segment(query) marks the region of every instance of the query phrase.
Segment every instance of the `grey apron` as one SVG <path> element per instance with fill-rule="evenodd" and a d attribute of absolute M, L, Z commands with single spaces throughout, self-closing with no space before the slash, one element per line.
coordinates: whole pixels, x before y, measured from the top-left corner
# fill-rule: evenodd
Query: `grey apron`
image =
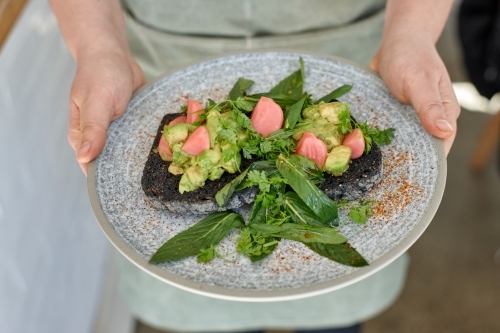
<path fill-rule="evenodd" d="M 263 5 L 264 1 L 199 1 L 125 0 L 130 8 L 125 18 L 131 51 L 149 80 L 170 69 L 208 57 L 229 52 L 272 49 L 293 50 L 333 54 L 367 66 L 378 48 L 383 28 L 384 10 L 373 11 L 373 6 L 366 5 L 371 1 L 349 1 L 351 10 L 339 11 L 333 21 L 326 14 L 318 22 L 287 26 L 269 25 L 265 16 L 252 20 L 248 13 L 260 13 L 252 4 Z M 404 255 L 379 272 L 355 284 L 334 292 L 301 300 L 271 303 L 250 303 L 219 300 L 190 293 L 164 283 L 147 274 L 119 255 L 120 271 L 119 287 L 123 298 L 135 315 L 146 324 L 166 330 L 215 332 L 262 329 L 309 329 L 347 326 L 364 321 L 380 313 L 392 304 L 403 288 L 409 258 Z M 320 7 L 338 3 L 334 1 L 310 1 L 293 0 L 285 3 L 303 6 L 297 9 L 307 21 L 312 17 L 306 12 L 317 4 L 316 13 L 324 13 L 326 9 Z M 159 3 L 168 3 L 167 9 L 157 9 Z M 240 28 L 237 15 L 241 15 L 239 23 L 250 21 Z M 186 17 L 177 17 L 175 13 L 184 12 Z M 196 6 L 205 6 L 206 10 L 201 12 Z M 346 25 L 342 20 L 356 20 Z M 193 13 L 201 13 L 202 17 L 193 17 Z M 277 3 L 284 0 L 274 0 L 265 3 Z M 369 9 L 358 7 L 361 2 Z M 306 28 L 306 32 L 294 31 Z M 231 7 L 239 5 L 239 9 Z M 222 34 L 226 36 L 213 37 Z M 338 2 L 348 4 L 342 0 Z"/>

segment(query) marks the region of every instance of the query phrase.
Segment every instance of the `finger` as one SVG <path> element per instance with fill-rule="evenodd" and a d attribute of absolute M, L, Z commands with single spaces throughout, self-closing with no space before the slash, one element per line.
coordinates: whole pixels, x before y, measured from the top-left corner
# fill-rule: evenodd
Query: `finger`
<path fill-rule="evenodd" d="M 450 123 L 444 106 L 441 98 L 441 94 L 439 88 L 439 81 L 425 73 L 420 73 L 412 77 L 412 81 L 405 84 L 404 93 L 407 98 L 414 107 L 418 115 L 422 125 L 426 131 L 435 136 L 442 139 L 451 137 L 455 132 L 455 130 Z"/>
<path fill-rule="evenodd" d="M 452 135 L 444 140 L 446 152 L 448 154 L 450 150 L 456 135 L 457 129 L 457 120 L 460 114 L 461 109 L 459 105 L 450 80 L 448 76 L 446 76 L 439 82 L 439 86 L 441 97 L 442 102 L 445 112 L 447 119 L 454 131 L 453 135 Z"/>
<path fill-rule="evenodd" d="M 78 107 L 74 101 L 70 101 L 69 123 L 68 130 L 68 141 L 73 150 L 77 153 L 79 148 L 81 144 L 80 117 L 80 112 Z"/>
<path fill-rule="evenodd" d="M 81 169 L 86 177 L 87 177 L 88 171 L 88 163 L 79 163 Z"/>
<path fill-rule="evenodd" d="M 81 144 L 78 150 L 77 157 L 77 161 L 80 163 L 87 163 L 93 160 L 101 153 L 105 143 L 106 137 L 106 133 L 114 113 L 112 99 L 104 96 L 92 97 L 92 94 L 80 108 L 80 118 Z"/>

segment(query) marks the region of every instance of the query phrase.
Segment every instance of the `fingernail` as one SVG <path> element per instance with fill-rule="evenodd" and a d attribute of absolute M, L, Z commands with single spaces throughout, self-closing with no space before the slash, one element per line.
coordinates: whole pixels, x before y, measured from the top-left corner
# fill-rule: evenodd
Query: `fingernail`
<path fill-rule="evenodd" d="M 443 119 L 437 119 L 435 123 L 436 126 L 440 131 L 449 133 L 453 133 L 453 128 L 449 122 L 447 120 Z"/>
<path fill-rule="evenodd" d="M 77 155 L 77 159 L 79 159 L 87 155 L 90 149 L 90 143 L 88 142 L 84 142 L 81 146 L 79 150 Z"/>

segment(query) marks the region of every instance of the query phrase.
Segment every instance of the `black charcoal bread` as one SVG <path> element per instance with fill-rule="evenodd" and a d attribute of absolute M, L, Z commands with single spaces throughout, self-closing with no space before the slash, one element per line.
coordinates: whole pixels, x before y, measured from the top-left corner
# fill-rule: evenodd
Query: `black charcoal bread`
<path fill-rule="evenodd" d="M 166 114 L 162 120 L 144 168 L 141 184 L 144 192 L 154 206 L 158 208 L 181 214 L 207 214 L 217 211 L 240 208 L 246 204 L 252 203 L 257 192 L 257 188 L 251 188 L 235 192 L 226 207 L 220 208 L 215 200 L 215 194 L 226 184 L 239 175 L 226 173 L 218 180 L 214 181 L 207 180 L 204 187 L 191 192 L 179 193 L 178 187 L 181 176 L 177 176 L 168 172 L 169 163 L 162 160 L 158 153 L 152 151 L 159 146 L 163 126 L 182 114 Z M 382 155 L 380 149 L 374 145 L 370 153 L 352 161 L 347 171 L 340 178 L 324 173 L 325 181 L 318 185 L 328 196 L 335 200 L 347 199 L 352 200 L 357 199 L 367 192 L 381 179 L 382 167 Z M 241 170 L 245 170 L 253 161 L 242 159 Z"/>

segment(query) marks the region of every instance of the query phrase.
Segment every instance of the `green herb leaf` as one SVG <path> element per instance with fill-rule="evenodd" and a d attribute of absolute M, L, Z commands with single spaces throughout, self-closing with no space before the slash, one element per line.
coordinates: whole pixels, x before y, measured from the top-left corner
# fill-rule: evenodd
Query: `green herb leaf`
<path fill-rule="evenodd" d="M 337 262 L 344 265 L 355 267 L 360 267 L 368 265 L 368 263 L 349 243 L 337 244 L 310 243 L 309 243 L 305 244 L 312 250 L 317 253 L 329 259 Z"/>
<path fill-rule="evenodd" d="M 232 195 L 236 190 L 237 186 L 241 184 L 244 180 L 249 170 L 250 169 L 245 169 L 241 174 L 236 177 L 230 182 L 226 184 L 223 188 L 216 193 L 215 198 L 217 202 L 220 207 L 224 207 L 228 202 Z"/>
<path fill-rule="evenodd" d="M 170 239 L 159 248 L 149 261 L 151 263 L 156 263 L 166 261 L 176 260 L 199 254 L 202 249 L 206 249 L 217 244 L 235 227 L 244 226 L 244 219 L 239 215 L 232 211 L 224 211 L 211 214 L 193 226 L 181 232 Z"/>
<path fill-rule="evenodd" d="M 229 94 L 229 99 L 235 101 L 236 101 L 238 97 L 243 97 L 244 95 L 244 91 L 251 86 L 254 82 L 254 81 L 247 79 L 243 78 L 239 78 L 238 80 L 232 88 Z"/>
<path fill-rule="evenodd" d="M 244 254 L 248 256 L 252 262 L 255 262 L 263 259 L 272 253 L 277 243 L 275 239 L 271 237 L 267 237 L 263 235 L 258 233 L 253 233 L 249 228 L 245 228 L 241 230 L 240 236 L 237 240 L 237 246 L 236 248 L 237 252 Z"/>
<path fill-rule="evenodd" d="M 284 238 L 305 243 L 312 243 L 339 244 L 347 242 L 348 239 L 341 235 L 331 227 L 322 227 L 304 224 L 288 223 L 284 223 L 279 226 L 264 224 L 253 224 L 249 226 L 251 230 L 267 236 Z"/>
<path fill-rule="evenodd" d="M 214 259 L 217 255 L 217 253 L 215 249 L 215 245 L 213 245 L 206 249 L 201 249 L 197 257 L 197 261 L 200 263 L 205 263 L 209 262 Z"/>
<path fill-rule="evenodd" d="M 304 77 L 304 66 L 303 61 L 300 57 L 299 61 L 300 63 L 300 69 L 294 72 L 285 78 L 269 91 L 269 93 L 274 94 L 280 94 L 288 96 L 295 99 L 300 99 L 303 93 Z"/>
<path fill-rule="evenodd" d="M 293 162 L 299 166 L 306 174 L 309 179 L 315 183 L 319 183 L 325 180 L 321 169 L 315 162 L 308 158 L 304 156 L 297 154 L 291 154 L 288 158 Z"/>
<path fill-rule="evenodd" d="M 353 130 L 352 126 L 353 120 L 352 122 L 351 114 L 349 109 L 343 109 L 345 110 L 341 111 L 338 117 L 340 123 L 337 128 L 340 133 L 345 134 L 351 133 Z"/>
<path fill-rule="evenodd" d="M 249 217 L 248 222 L 249 225 L 255 223 L 266 223 L 266 208 L 262 207 L 262 202 L 260 201 L 255 201 L 251 212 Z"/>
<path fill-rule="evenodd" d="M 243 97 L 238 97 L 234 104 L 239 109 L 248 112 L 252 111 L 255 107 L 256 103 L 254 102 L 248 101 L 242 98 Z"/>
<path fill-rule="evenodd" d="M 244 98 L 245 100 L 257 103 L 262 96 L 267 97 L 272 99 L 282 108 L 286 107 L 287 106 L 291 106 L 296 103 L 302 98 L 302 94 L 297 97 L 297 98 L 283 94 L 275 93 L 260 93 L 256 94 L 247 96 Z"/>
<path fill-rule="evenodd" d="M 368 123 L 364 122 L 365 123 L 356 123 L 356 127 L 362 131 L 365 141 L 365 154 L 368 154 L 371 150 L 372 146 L 372 142 L 374 142 L 379 146 L 386 144 L 390 144 L 394 137 L 394 133 L 395 129 L 393 128 L 389 128 L 385 130 L 381 130 L 375 127 L 370 127 Z"/>
<path fill-rule="evenodd" d="M 315 104 L 316 104 L 323 101 L 323 102 L 327 103 L 337 99 L 342 96 L 349 92 L 352 88 L 352 85 L 342 85 L 342 86 L 334 90 L 328 94 L 317 100 Z"/>
<path fill-rule="evenodd" d="M 328 226 L 323 222 L 319 218 L 300 198 L 295 192 L 288 192 L 284 194 L 284 207 L 287 212 L 290 216 L 292 221 L 296 223 L 303 224 L 319 226 Z"/>
<path fill-rule="evenodd" d="M 305 171 L 292 159 L 288 158 L 283 155 L 279 155 L 277 162 L 277 167 L 281 175 L 286 179 L 288 183 L 303 201 L 322 221 L 331 225 L 337 225 L 338 211 L 337 206 L 334 201 L 329 198 L 324 192 L 317 188 L 313 182 L 309 180 Z"/>
<path fill-rule="evenodd" d="M 284 124 L 286 129 L 294 129 L 295 126 L 297 122 L 301 115 L 304 104 L 307 98 L 307 97 L 308 96 L 304 97 L 296 103 L 292 105 L 290 109 L 286 112 Z"/>
<path fill-rule="evenodd" d="M 350 208 L 349 217 L 356 223 L 361 224 L 365 224 L 367 221 L 369 217 L 373 215 L 373 212 L 368 201 L 362 201 L 360 205 L 361 206 L 351 206 Z"/>

